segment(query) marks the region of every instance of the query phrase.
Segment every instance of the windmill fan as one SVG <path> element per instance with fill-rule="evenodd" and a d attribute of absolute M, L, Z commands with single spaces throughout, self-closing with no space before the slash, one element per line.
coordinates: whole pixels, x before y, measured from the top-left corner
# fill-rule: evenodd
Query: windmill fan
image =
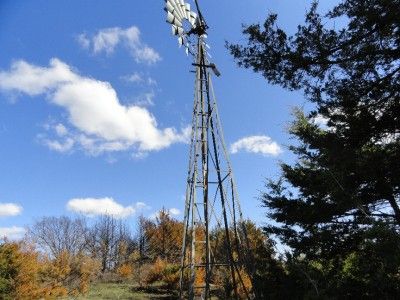
<path fill-rule="evenodd" d="M 188 54 L 190 50 L 190 44 L 188 38 L 191 33 L 194 32 L 199 25 L 199 19 L 197 13 L 191 10 L 190 4 L 184 2 L 184 0 L 165 0 L 165 10 L 167 13 L 167 22 L 171 24 L 172 28 L 172 34 L 178 37 L 178 42 L 180 46 L 184 45 L 186 49 L 186 53 Z M 186 25 L 186 23 L 190 25 Z"/>

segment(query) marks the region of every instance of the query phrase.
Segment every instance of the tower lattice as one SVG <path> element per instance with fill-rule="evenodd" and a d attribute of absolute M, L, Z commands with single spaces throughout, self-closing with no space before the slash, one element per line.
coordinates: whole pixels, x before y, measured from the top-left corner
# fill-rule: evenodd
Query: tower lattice
<path fill-rule="evenodd" d="M 184 228 L 181 258 L 180 279 L 180 299 L 211 299 L 215 292 L 225 289 L 225 294 L 219 296 L 227 299 L 251 299 L 247 282 L 251 281 L 252 263 L 246 229 L 241 210 L 231 165 L 225 144 L 212 82 L 212 74 L 220 75 L 215 65 L 208 60 L 207 56 L 206 31 L 208 27 L 201 13 L 197 0 L 195 0 L 197 13 L 191 10 L 190 5 L 182 0 L 166 0 L 167 21 L 172 27 L 172 33 L 178 37 L 179 44 L 185 46 L 187 54 L 193 55 L 196 78 L 195 85 L 192 127 L 184 218 Z"/>
<path fill-rule="evenodd" d="M 243 276 L 247 275 L 245 266 L 250 266 L 245 257 L 249 258 L 248 253 L 248 242 L 237 191 L 227 150 L 225 144 L 212 82 L 212 75 L 211 70 L 216 67 L 207 60 L 205 43 L 202 35 L 198 35 L 196 62 L 192 65 L 196 67 L 195 91 L 189 164 L 188 172 L 184 222 L 184 234 L 182 250 L 180 289 L 181 298 L 186 297 L 190 299 L 210 299 L 212 290 L 223 281 L 228 281 L 232 288 L 234 298 L 239 298 L 239 292 L 243 296 L 250 298 Z"/>

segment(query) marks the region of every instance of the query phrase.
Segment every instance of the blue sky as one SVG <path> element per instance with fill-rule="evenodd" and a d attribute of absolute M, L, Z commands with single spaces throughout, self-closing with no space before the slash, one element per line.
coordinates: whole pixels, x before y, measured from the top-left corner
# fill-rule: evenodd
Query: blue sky
<path fill-rule="evenodd" d="M 83 214 L 93 216 L 105 211 L 113 213 L 133 224 L 138 213 L 150 216 L 162 207 L 168 208 L 178 218 L 184 203 L 185 180 L 188 159 L 187 130 L 191 117 L 194 78 L 191 70 L 191 61 L 178 46 L 165 21 L 164 1 L 44 0 L 1 0 L 0 8 L 0 234 L 19 235 L 22 228 L 43 216 Z M 260 224 L 266 222 L 265 211 L 257 199 L 265 178 L 279 175 L 278 162 L 293 159 L 286 148 L 292 142 L 286 132 L 293 106 L 308 107 L 301 94 L 285 92 L 280 88 L 268 85 L 260 75 L 238 68 L 224 46 L 225 41 L 244 42 L 240 25 L 264 21 L 267 12 L 276 12 L 279 16 L 279 25 L 293 33 L 310 5 L 310 0 L 285 0 L 217 1 L 205 0 L 200 2 L 210 27 L 208 40 L 212 57 L 222 74 L 214 83 L 227 145 L 235 145 L 231 157 L 245 215 Z M 321 9 L 326 11 L 336 0 L 323 1 Z"/>

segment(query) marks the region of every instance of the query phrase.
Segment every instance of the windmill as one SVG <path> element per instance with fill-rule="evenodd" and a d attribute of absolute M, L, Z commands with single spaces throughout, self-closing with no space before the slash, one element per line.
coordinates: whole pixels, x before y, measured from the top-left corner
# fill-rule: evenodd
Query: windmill
<path fill-rule="evenodd" d="M 213 292 L 219 290 L 222 281 L 231 286 L 231 295 L 225 295 L 221 297 L 237 299 L 242 298 L 252 299 L 249 288 L 245 283 L 252 273 L 249 245 L 231 165 L 225 144 L 212 82 L 212 75 L 221 76 L 215 64 L 209 61 L 208 46 L 206 42 L 208 26 L 200 10 L 198 1 L 195 0 L 196 12 L 192 11 L 191 6 L 183 0 L 165 0 L 165 10 L 167 14 L 167 22 L 171 25 L 172 34 L 176 36 L 180 47 L 184 47 L 187 55 L 193 55 L 195 71 L 195 87 L 191 138 L 184 217 L 184 227 L 180 275 L 180 299 L 211 299 Z"/>

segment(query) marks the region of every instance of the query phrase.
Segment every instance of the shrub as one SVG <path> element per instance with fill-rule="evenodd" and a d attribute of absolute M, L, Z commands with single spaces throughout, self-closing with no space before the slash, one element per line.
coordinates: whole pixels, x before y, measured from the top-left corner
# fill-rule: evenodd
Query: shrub
<path fill-rule="evenodd" d="M 36 252 L 30 247 L 21 243 L 10 243 L 6 242 L 0 245 L 0 299 L 36 299 L 44 296 L 46 291 L 41 285 L 38 275 L 41 265 Z"/>
<path fill-rule="evenodd" d="M 164 270 L 166 266 L 166 262 L 160 258 L 158 257 L 154 263 L 150 266 L 149 270 L 144 279 L 146 285 L 147 284 L 148 285 L 162 280 L 163 276 L 162 275 Z"/>
<path fill-rule="evenodd" d="M 74 256 L 65 251 L 60 253 L 58 257 L 51 259 L 41 256 L 33 247 L 22 242 L 18 243 L 10 243 L 6 242 L 0 245 L 0 299 L 4 300 L 13 299 L 35 299 L 63 297 L 69 295 L 74 296 L 87 293 L 91 281 L 97 273 L 100 267 L 98 262 L 86 256 L 81 254 Z"/>
<path fill-rule="evenodd" d="M 133 273 L 133 268 L 130 264 L 124 263 L 126 264 L 123 264 L 117 268 L 116 273 L 123 279 L 128 279 L 132 277 Z"/>
<path fill-rule="evenodd" d="M 177 289 L 178 287 L 180 276 L 180 266 L 177 264 L 169 264 L 160 258 L 157 258 L 155 262 L 151 265 L 145 277 L 145 282 L 147 285 L 152 284 L 156 282 L 160 282 L 164 283 L 166 288 L 171 289 Z"/>
<path fill-rule="evenodd" d="M 162 281 L 167 285 L 165 286 L 169 289 L 177 289 L 179 284 L 180 276 L 180 266 L 176 264 L 167 264 L 162 274 Z"/>

